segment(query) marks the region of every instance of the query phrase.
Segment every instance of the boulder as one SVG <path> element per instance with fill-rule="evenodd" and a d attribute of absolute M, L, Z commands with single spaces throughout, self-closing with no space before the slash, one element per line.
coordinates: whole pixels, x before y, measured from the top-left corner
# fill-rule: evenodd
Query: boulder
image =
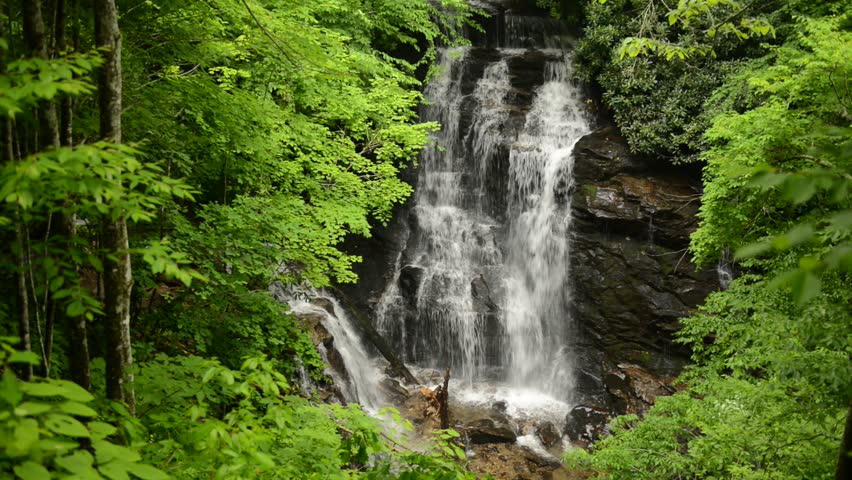
<path fill-rule="evenodd" d="M 320 307 L 331 315 L 335 317 L 337 316 L 333 302 L 329 298 L 321 297 L 315 297 L 311 299 L 311 304 Z"/>
<path fill-rule="evenodd" d="M 545 448 L 550 448 L 557 444 L 561 439 L 562 434 L 556 426 L 551 421 L 546 421 L 537 425 L 535 429 L 535 434 Z"/>
<path fill-rule="evenodd" d="M 489 418 L 483 418 L 471 422 L 465 425 L 463 429 L 471 444 L 502 443 L 514 443 L 517 439 L 517 434 L 513 428 L 508 423 Z"/>
<path fill-rule="evenodd" d="M 573 408 L 566 416 L 566 423 L 564 429 L 564 433 L 571 441 L 578 442 L 594 442 L 609 432 L 608 424 L 610 417 L 607 411 L 597 407 L 580 405 Z"/>

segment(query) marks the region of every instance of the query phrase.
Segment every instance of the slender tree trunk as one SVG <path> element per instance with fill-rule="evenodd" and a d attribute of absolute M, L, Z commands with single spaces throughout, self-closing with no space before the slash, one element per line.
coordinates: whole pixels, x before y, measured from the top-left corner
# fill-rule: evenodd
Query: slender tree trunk
<path fill-rule="evenodd" d="M 16 240 L 19 250 L 16 261 L 18 270 L 16 281 L 18 304 L 18 334 L 20 338 L 19 349 L 26 351 L 32 351 L 29 318 L 29 305 L 28 290 L 26 284 L 27 258 L 23 238 L 23 233 L 21 221 L 18 214 L 15 232 Z M 15 138 L 12 118 L 3 118 L 4 162 L 15 162 L 16 158 L 14 146 Z M 22 369 L 22 377 L 28 381 L 32 380 L 33 374 L 33 367 L 27 363 Z M 0 49 L 0 74 L 6 74 L 6 50 Z M 0 16 L 0 38 L 5 38 L 5 20 Z M 0 11 L 5 10 L 4 0 L 0 0 Z"/>
<path fill-rule="evenodd" d="M 838 462 L 836 469 L 836 480 L 847 480 L 852 478 L 852 399 L 848 408 L 846 421 L 843 438 L 842 437 L 840 452 Z"/>
<path fill-rule="evenodd" d="M 135 415 L 135 402 L 130 331 L 130 297 L 132 286 L 132 277 L 126 217 L 122 216 L 116 220 L 107 222 L 104 229 L 104 245 L 117 259 L 105 266 L 105 322 L 107 337 L 106 361 L 107 365 L 107 397 L 126 402 L 131 413 Z M 97 47 L 106 49 L 105 62 L 100 71 L 99 86 L 100 133 L 105 140 L 115 143 L 121 143 L 122 76 L 121 61 L 121 33 L 119 28 L 117 8 L 114 0 L 95 0 L 95 34 Z"/>
<path fill-rule="evenodd" d="M 40 1 L 34 0 L 23 0 L 23 11 L 24 15 L 23 22 L 25 40 L 30 51 L 33 56 L 46 60 L 48 59 L 47 45 L 45 35 L 45 29 Z M 48 101 L 42 103 L 38 110 L 41 129 L 40 143 L 56 147 L 60 145 L 59 127 L 57 118 L 56 105 Z"/>
<path fill-rule="evenodd" d="M 88 341 L 87 322 L 84 316 L 72 317 L 67 317 L 64 313 L 60 313 L 60 318 L 64 318 L 71 347 L 69 351 L 69 365 L 72 380 L 87 390 L 91 389 L 91 378 L 90 357 Z M 67 52 L 68 48 L 67 35 L 68 9 L 67 0 L 57 0 L 56 4 L 55 39 L 55 47 L 58 52 Z M 60 110 L 60 141 L 62 146 L 73 146 L 73 101 L 69 96 L 62 100 Z M 73 248 L 74 241 L 77 234 L 76 219 L 74 215 L 62 215 L 59 220 L 61 234 L 66 237 L 69 248 Z M 72 30 L 73 41 L 79 42 L 79 34 L 77 26 L 78 15 L 76 0 L 72 0 L 73 25 Z M 79 46 L 75 44 L 73 49 L 77 50 Z M 79 269 L 75 274 L 79 279 Z"/>
<path fill-rule="evenodd" d="M 449 429 L 449 414 L 448 389 L 450 377 L 450 368 L 446 368 L 443 385 L 440 393 L 439 400 L 440 429 Z"/>
<path fill-rule="evenodd" d="M 18 272 L 17 279 L 18 301 L 19 329 L 20 344 L 19 348 L 24 351 L 32 351 L 30 329 L 29 306 L 29 301 L 28 290 L 26 280 L 26 274 L 28 267 L 28 262 L 22 229 L 22 221 L 19 214 L 17 221 L 16 230 L 16 241 L 19 247 L 17 262 Z M 32 365 L 26 364 L 23 368 L 23 379 L 31 382 L 33 375 L 33 370 Z"/>
<path fill-rule="evenodd" d="M 56 6 L 54 36 L 55 40 L 55 51 L 62 53 L 68 51 L 66 28 L 67 24 L 67 0 L 56 0 Z M 73 105 L 71 97 L 66 97 L 62 99 L 60 107 L 60 142 L 62 146 L 69 146 L 73 145 L 72 117 L 73 112 L 72 107 Z"/>

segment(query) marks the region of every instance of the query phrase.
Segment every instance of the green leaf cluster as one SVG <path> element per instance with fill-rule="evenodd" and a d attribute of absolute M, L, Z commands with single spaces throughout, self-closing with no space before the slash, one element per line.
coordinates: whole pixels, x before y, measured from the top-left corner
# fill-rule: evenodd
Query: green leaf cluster
<path fill-rule="evenodd" d="M 18 339 L 0 338 L 0 359 L 4 367 L 0 384 L 0 473 L 23 480 L 44 480 L 63 478 L 125 480 L 136 478 L 144 480 L 162 480 L 170 478 L 163 471 L 141 461 L 142 457 L 136 449 L 120 445 L 112 440 L 118 430 L 111 424 L 100 420 L 97 411 L 89 405 L 96 397 L 76 384 L 65 380 L 41 379 L 31 382 L 23 382 L 13 375 L 13 366 L 22 363 L 39 364 L 40 359 L 30 352 L 17 352 L 8 344 L 16 343 Z"/>

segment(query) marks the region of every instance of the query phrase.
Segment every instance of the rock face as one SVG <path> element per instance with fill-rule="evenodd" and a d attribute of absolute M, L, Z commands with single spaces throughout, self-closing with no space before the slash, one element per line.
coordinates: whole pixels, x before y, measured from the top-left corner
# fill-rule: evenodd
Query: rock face
<path fill-rule="evenodd" d="M 675 374 L 685 362 L 688 351 L 672 343 L 672 335 L 678 328 L 678 322 L 719 285 L 716 271 L 696 272 L 686 251 L 690 235 L 696 228 L 700 196 L 700 183 L 692 171 L 667 166 L 664 170 L 632 158 L 623 139 L 614 127 L 604 127 L 582 138 L 575 147 L 575 188 L 571 197 L 574 219 L 572 268 L 575 317 L 584 335 L 586 349 L 592 351 L 583 366 L 584 389 L 607 394 L 602 396 L 592 393 L 587 398 L 618 413 L 642 411 L 660 393 L 666 377 Z"/>

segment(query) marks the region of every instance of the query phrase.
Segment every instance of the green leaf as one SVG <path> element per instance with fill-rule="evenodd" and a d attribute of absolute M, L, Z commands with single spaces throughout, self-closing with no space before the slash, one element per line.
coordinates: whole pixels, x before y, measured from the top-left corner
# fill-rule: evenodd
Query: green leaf
<path fill-rule="evenodd" d="M 15 414 L 22 417 L 34 415 L 39 415 L 48 411 L 52 409 L 53 405 L 44 403 L 32 402 L 27 401 L 22 403 L 15 408 Z"/>
<path fill-rule="evenodd" d="M 15 466 L 14 469 L 15 474 L 22 480 L 50 480 L 51 478 L 50 474 L 46 468 L 39 464 L 30 461 L 26 461 L 20 465 Z"/>
<path fill-rule="evenodd" d="M 25 382 L 20 385 L 21 388 L 27 395 L 39 397 L 45 397 L 62 396 L 65 391 L 62 387 L 53 383 L 45 383 Z"/>
<path fill-rule="evenodd" d="M 67 399 L 78 402 L 88 402 L 93 401 L 95 397 L 89 392 L 77 384 L 73 382 L 65 380 L 55 380 L 56 383 L 63 388 L 62 396 Z"/>
<path fill-rule="evenodd" d="M 70 317 L 77 317 L 85 313 L 85 308 L 81 300 L 76 300 L 71 302 L 66 309 L 66 314 Z"/>
<path fill-rule="evenodd" d="M 813 226 L 809 224 L 800 224 L 784 234 L 775 237 L 772 241 L 773 246 L 778 250 L 783 251 L 809 241 L 813 238 L 815 231 Z"/>
<path fill-rule="evenodd" d="M 129 480 L 128 471 L 134 465 L 129 463 L 120 461 L 113 461 L 103 465 L 99 465 L 98 470 L 105 476 L 111 480 Z"/>
<path fill-rule="evenodd" d="M 96 458 L 98 464 L 105 464 L 117 460 L 125 462 L 136 462 L 141 460 L 140 454 L 128 448 L 121 446 L 102 440 L 97 440 L 92 443 L 95 450 Z"/>
<path fill-rule="evenodd" d="M 87 428 L 80 422 L 74 418 L 66 415 L 52 414 L 47 416 L 44 423 L 47 429 L 55 433 L 72 437 L 82 437 L 89 438 L 90 434 Z"/>
<path fill-rule="evenodd" d="M 64 277 L 60 276 L 57 276 L 51 280 L 49 287 L 50 292 L 55 292 L 61 288 L 64 282 Z"/>
<path fill-rule="evenodd" d="M 6 368 L 3 373 L 2 380 L 0 380 L 0 398 L 9 405 L 13 407 L 17 405 L 23 398 L 23 394 L 20 389 L 18 381 L 10 369 Z"/>
<path fill-rule="evenodd" d="M 94 460 L 92 456 L 88 451 L 82 450 L 77 450 L 69 455 L 63 457 L 59 457 L 55 459 L 56 464 L 72 473 L 88 478 L 101 478 L 93 468 L 93 464 Z"/>
<path fill-rule="evenodd" d="M 93 439 L 98 440 L 103 439 L 114 434 L 119 430 L 115 427 L 107 423 L 94 421 L 96 422 L 89 422 L 87 425 Z"/>
<path fill-rule="evenodd" d="M 791 175 L 786 180 L 782 188 L 785 198 L 796 204 L 804 203 L 811 199 L 816 194 L 817 188 L 817 181 L 812 178 L 803 176 Z"/>
<path fill-rule="evenodd" d="M 152 466 L 144 464 L 133 464 L 131 469 L 129 469 L 129 473 L 143 480 L 169 480 L 169 476 L 160 470 Z"/>
<path fill-rule="evenodd" d="M 735 258 L 739 260 L 758 256 L 767 252 L 772 248 L 772 243 L 768 241 L 763 241 L 761 242 L 752 243 L 739 248 L 735 253 Z"/>
<path fill-rule="evenodd" d="M 97 412 L 93 409 L 82 403 L 72 401 L 68 401 L 59 405 L 59 409 L 63 412 L 71 415 L 87 417 L 97 417 Z"/>
<path fill-rule="evenodd" d="M 35 353 L 31 351 L 17 351 L 11 355 L 8 360 L 9 363 L 18 364 L 22 364 L 24 363 L 37 366 L 40 365 L 41 361 L 40 357 Z"/>
<path fill-rule="evenodd" d="M 39 437 L 39 431 L 38 422 L 34 419 L 29 418 L 21 420 L 15 427 L 14 432 L 14 451 L 11 447 L 7 452 L 10 456 L 15 456 L 26 455 L 29 451 L 34 443 L 38 441 Z"/>

